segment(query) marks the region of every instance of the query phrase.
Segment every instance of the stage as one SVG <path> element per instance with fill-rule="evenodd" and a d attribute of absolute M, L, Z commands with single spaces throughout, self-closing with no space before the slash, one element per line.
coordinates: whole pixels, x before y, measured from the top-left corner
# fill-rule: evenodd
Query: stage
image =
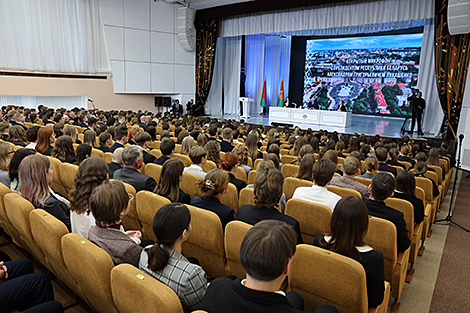
<path fill-rule="evenodd" d="M 331 132 L 336 131 L 340 133 L 355 133 L 369 135 L 373 135 L 378 134 L 382 136 L 398 138 L 402 136 L 400 131 L 403 124 L 404 118 L 389 117 L 366 115 L 352 114 L 350 127 L 341 127 L 324 125 L 320 126 L 318 124 L 298 123 L 295 122 L 289 123 L 304 129 L 310 128 L 314 130 L 323 129 Z M 268 116 L 263 116 L 259 115 L 245 119 L 245 122 L 262 125 L 270 125 L 273 122 L 287 123 L 282 121 L 274 119 L 270 120 Z M 422 139 L 431 137 L 432 138 L 436 138 L 438 134 L 429 134 L 425 133 L 424 136 L 418 136 L 417 131 L 412 135 L 406 134 L 412 138 L 418 138 Z M 411 120 L 408 120 L 406 129 L 410 129 Z M 224 116 L 225 119 L 233 119 L 233 116 Z"/>

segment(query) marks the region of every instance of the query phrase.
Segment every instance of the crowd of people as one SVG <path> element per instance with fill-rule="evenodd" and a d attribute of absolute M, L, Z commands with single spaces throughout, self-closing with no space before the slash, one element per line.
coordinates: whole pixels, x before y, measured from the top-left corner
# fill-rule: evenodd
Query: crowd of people
<path fill-rule="evenodd" d="M 341 134 L 319 130 L 265 128 L 236 121 L 146 112 L 50 109 L 40 106 L 38 110 L 10 107 L 2 107 L 0 154 L 0 182 L 30 201 L 34 206 L 45 210 L 64 223 L 69 230 L 91 240 L 109 253 L 115 264 L 130 263 L 167 285 L 176 292 L 185 310 L 204 309 L 210 312 L 237 312 L 254 310 L 276 312 L 300 312 L 304 308 L 299 294 L 278 292 L 287 274 L 296 244 L 303 243 L 299 220 L 285 214 L 284 175 L 281 170 L 281 150 L 287 151 L 299 168 L 294 177 L 314 183 L 311 187 L 297 187 L 292 198 L 325 205 L 332 210 L 331 231 L 315 238 L 314 245 L 355 259 L 364 267 L 367 279 L 369 307 L 376 307 L 383 301 L 384 287 L 383 255 L 363 242 L 368 228 L 368 215 L 390 220 L 397 229 L 397 252 L 406 250 L 410 244 L 403 213 L 388 207 L 384 201 L 390 197 L 408 200 L 413 206 L 415 223 L 424 221 L 424 204 L 415 194 L 415 176 L 425 177 L 430 165 L 440 167 L 446 175 L 439 158 L 446 156 L 455 161 L 445 142 L 439 147 L 431 147 L 422 141 L 414 141 L 407 137 L 390 139 L 373 136 Z M 243 280 L 228 277 L 211 280 L 196 260 L 182 254 L 182 245 L 191 234 L 191 215 L 186 203 L 213 212 L 220 218 L 223 229 L 230 221 L 239 220 L 255 226 L 244 237 L 239 258 L 248 276 Z M 141 230 L 125 230 L 121 221 L 127 214 L 133 198 L 122 182 L 132 185 L 137 192 L 147 190 L 166 198 L 171 202 L 158 210 L 153 220 L 153 229 L 157 242 L 143 240 Z M 6 255 L 0 264 L 0 307 L 25 308 L 53 300 L 52 290 L 46 277 L 35 276 L 41 283 L 42 294 L 27 295 L 32 301 L 1 297 L 8 282 L 16 281 L 18 286 L 30 283 L 18 278 L 33 275 L 30 268 L 23 274 L 14 273 L 16 266 Z M 79 165 L 70 196 L 58 194 L 49 185 L 53 179 L 52 165 L 47 155 L 63 162 Z M 227 189 L 230 182 L 239 192 L 245 188 L 254 188 L 254 205 L 242 205 L 237 212 L 219 201 Z M 191 197 L 179 187 L 185 172 L 200 176 L 201 196 Z M 341 197 L 327 189 L 328 185 L 352 189 L 360 192 L 361 198 L 352 196 Z M 144 165 L 150 163 L 161 165 L 161 172 L 158 181 L 140 171 Z M 234 175 L 240 166 L 247 176 L 255 169 L 257 178 L 251 186 Z M 92 157 L 93 149 L 113 153 L 112 161 L 107 164 L 101 157 Z M 180 153 L 188 156 L 192 164 L 186 167 L 175 155 L 176 144 L 181 145 Z M 157 158 L 148 151 L 153 141 L 158 141 L 161 156 Z M 315 312 L 337 312 L 333 306 L 320 306 Z M 203 167 L 209 160 L 218 168 L 205 172 Z M 356 176 L 372 180 L 369 186 L 355 180 Z M 76 125 L 83 130 L 83 143 L 79 139 Z M 440 192 L 433 180 L 433 196 L 438 196 Z M 338 168 L 338 157 L 345 158 Z"/>

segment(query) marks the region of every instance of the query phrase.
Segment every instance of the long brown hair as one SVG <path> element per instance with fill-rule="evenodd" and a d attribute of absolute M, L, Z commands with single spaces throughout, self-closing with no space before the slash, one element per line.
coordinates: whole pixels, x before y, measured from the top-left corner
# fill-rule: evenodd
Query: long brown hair
<path fill-rule="evenodd" d="M 53 130 L 51 128 L 47 127 L 42 127 L 38 132 L 38 136 L 37 143 L 35 147 L 36 151 L 37 151 L 42 154 L 51 146 L 51 142 L 50 138 L 51 138 L 53 134 Z"/>
<path fill-rule="evenodd" d="M 180 177 L 183 173 L 184 169 L 184 165 L 182 161 L 178 159 L 170 159 L 165 162 L 162 167 L 159 181 L 154 191 L 157 194 L 167 198 L 172 202 L 177 202 L 179 199 L 179 189 Z"/>
<path fill-rule="evenodd" d="M 246 142 L 246 146 L 248 149 L 248 154 L 252 159 L 252 160 L 254 163 L 257 158 L 258 154 L 258 145 L 257 147 L 258 141 L 258 135 L 257 133 L 252 131 L 248 134 Z"/>
<path fill-rule="evenodd" d="M 307 138 L 301 136 L 295 139 L 293 148 L 289 151 L 289 155 L 296 156 L 298 156 L 301 147 L 308 143 Z"/>
<path fill-rule="evenodd" d="M 315 163 L 315 158 L 313 154 L 307 154 L 302 157 L 298 173 L 293 177 L 297 178 L 312 181 L 313 181 L 313 166 Z"/>
<path fill-rule="evenodd" d="M 269 208 L 274 210 L 277 206 L 282 195 L 283 188 L 284 176 L 280 170 L 272 168 L 267 168 L 257 174 L 254 185 L 254 201 L 256 206 L 260 207 L 265 206 Z"/>
<path fill-rule="evenodd" d="M 330 225 L 331 231 L 329 235 L 333 238 L 329 241 L 334 244 L 332 250 L 338 253 L 356 259 L 361 257 L 356 247 L 364 245 L 364 239 L 368 230 L 369 220 L 367 207 L 362 199 L 356 196 L 347 195 L 340 199 L 336 205 L 331 218 Z"/>
<path fill-rule="evenodd" d="M 397 175 L 396 180 L 396 190 L 402 192 L 406 195 L 412 196 L 415 197 L 416 183 L 414 175 L 411 172 L 407 171 L 402 171 Z"/>
<path fill-rule="evenodd" d="M 18 173 L 22 196 L 29 201 L 35 206 L 44 205 L 50 194 L 47 179 L 47 174 L 50 168 L 50 162 L 48 158 L 39 154 L 36 154 L 25 157 L 20 164 Z"/>
<path fill-rule="evenodd" d="M 73 144 L 72 139 L 70 136 L 66 135 L 62 135 L 62 136 L 58 138 L 52 151 L 51 156 L 55 157 L 63 162 L 65 161 L 67 156 L 70 156 L 75 158 L 75 152 L 73 148 Z"/>

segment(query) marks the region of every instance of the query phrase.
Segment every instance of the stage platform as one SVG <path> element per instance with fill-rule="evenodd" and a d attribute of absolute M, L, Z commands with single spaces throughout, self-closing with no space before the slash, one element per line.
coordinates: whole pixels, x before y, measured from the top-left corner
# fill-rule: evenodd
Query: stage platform
<path fill-rule="evenodd" d="M 320 126 L 318 124 L 290 123 L 303 129 L 311 128 L 311 129 L 316 130 L 321 129 L 331 131 L 336 131 L 340 133 L 355 133 L 369 135 L 373 135 L 378 134 L 382 136 L 398 138 L 402 136 L 400 132 L 404 119 L 404 118 L 389 117 L 353 114 L 351 120 L 351 127 L 341 127 L 324 125 Z M 272 122 L 286 123 L 274 119 L 270 120 L 268 116 L 260 116 L 262 115 L 248 118 L 244 122 L 262 125 L 271 125 Z M 436 138 L 437 134 L 424 134 L 424 136 L 418 136 L 416 130 L 413 135 L 406 134 L 412 138 L 418 138 L 422 139 L 429 138 Z M 225 116 L 222 118 L 233 119 L 233 116 Z M 410 119 L 407 124 L 407 129 L 409 129 L 411 121 Z"/>

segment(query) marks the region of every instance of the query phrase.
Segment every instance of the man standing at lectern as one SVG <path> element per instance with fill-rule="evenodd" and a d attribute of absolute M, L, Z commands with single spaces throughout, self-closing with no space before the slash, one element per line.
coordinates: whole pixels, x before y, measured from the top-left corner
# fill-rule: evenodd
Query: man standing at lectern
<path fill-rule="evenodd" d="M 415 125 L 415 121 L 417 121 L 418 135 L 421 136 L 423 135 L 421 121 L 422 123 L 422 115 L 426 106 L 425 101 L 422 97 L 422 92 L 418 91 L 415 98 L 414 96 L 411 102 L 412 116 L 411 129 L 411 133 L 413 133 Z"/>

